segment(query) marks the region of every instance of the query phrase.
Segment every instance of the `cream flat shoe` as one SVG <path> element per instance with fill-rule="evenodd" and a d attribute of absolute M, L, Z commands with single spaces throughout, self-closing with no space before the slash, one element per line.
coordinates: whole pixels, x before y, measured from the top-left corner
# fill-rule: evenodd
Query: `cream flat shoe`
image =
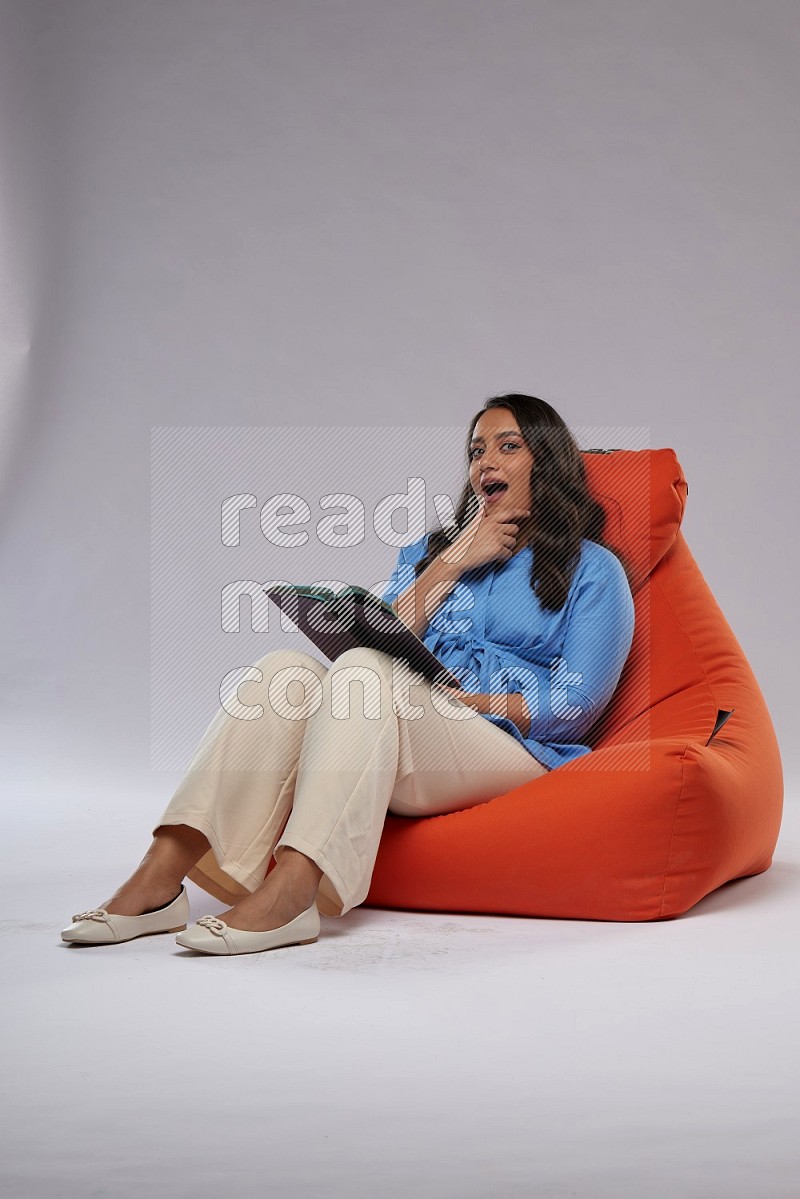
<path fill-rule="evenodd" d="M 179 895 L 172 901 L 154 911 L 135 916 L 112 914 L 101 908 L 89 910 L 73 915 L 71 924 L 61 932 L 62 940 L 73 943 L 98 945 L 123 942 L 143 936 L 169 932 L 177 932 L 186 928 L 189 917 L 190 907 L 186 886 L 182 885 Z"/>
<path fill-rule="evenodd" d="M 203 916 L 197 923 L 176 937 L 176 944 L 204 953 L 219 955 L 229 955 L 258 952 L 290 945 L 314 943 L 318 938 L 321 925 L 316 902 L 286 925 L 266 931 L 250 931 L 233 928 L 217 917 L 210 915 Z"/>

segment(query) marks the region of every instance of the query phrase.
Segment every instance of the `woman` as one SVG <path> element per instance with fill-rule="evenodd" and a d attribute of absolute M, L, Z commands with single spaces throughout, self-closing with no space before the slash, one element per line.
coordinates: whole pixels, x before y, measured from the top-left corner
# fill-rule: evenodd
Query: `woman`
<path fill-rule="evenodd" d="M 330 667 L 300 650 L 276 650 L 258 661 L 262 676 L 257 719 L 237 719 L 221 707 L 206 730 L 185 776 L 163 814 L 141 864 L 102 907 L 77 914 L 61 936 L 67 942 L 102 945 L 160 932 L 179 932 L 176 943 L 203 953 L 238 954 L 316 941 L 321 914 L 340 917 L 367 897 L 386 812 L 411 817 L 441 814 L 485 803 L 589 751 L 585 737 L 612 697 L 632 643 L 634 614 L 627 573 L 619 557 L 603 543 L 604 510 L 588 493 L 581 453 L 565 423 L 550 405 L 534 397 L 514 394 L 490 398 L 469 424 L 466 479 L 450 532 L 440 528 L 401 550 L 384 598 L 464 685 L 458 689 L 431 682 L 389 654 L 360 647 L 340 655 Z M 204 916 L 190 929 L 186 876 L 229 907 L 218 916 Z M 349 705 L 352 679 L 363 684 L 363 700 Z M 290 685 L 303 694 L 299 706 L 288 698 Z"/>

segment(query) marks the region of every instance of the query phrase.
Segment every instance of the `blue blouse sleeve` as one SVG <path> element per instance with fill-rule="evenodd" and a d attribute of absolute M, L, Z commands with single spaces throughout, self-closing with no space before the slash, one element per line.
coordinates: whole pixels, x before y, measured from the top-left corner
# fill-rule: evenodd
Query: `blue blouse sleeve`
<path fill-rule="evenodd" d="M 397 597 L 411 585 L 415 578 L 414 565 L 424 557 L 427 547 L 427 533 L 421 538 L 407 546 L 401 547 L 398 556 L 394 569 L 388 583 L 388 588 L 381 597 L 386 603 L 392 604 Z"/>
<path fill-rule="evenodd" d="M 612 555 L 578 582 L 560 655 L 552 659 L 549 668 L 528 664 L 513 688 L 524 695 L 531 717 L 526 741 L 581 743 L 613 697 L 631 647 L 634 629 L 634 603 L 624 568 L 616 556 Z"/>

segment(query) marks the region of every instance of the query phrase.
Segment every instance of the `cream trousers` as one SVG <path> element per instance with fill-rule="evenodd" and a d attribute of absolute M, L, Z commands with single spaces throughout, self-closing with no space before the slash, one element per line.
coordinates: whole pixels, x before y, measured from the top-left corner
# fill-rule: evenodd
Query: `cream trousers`
<path fill-rule="evenodd" d="M 158 825 L 187 824 L 206 835 L 211 848 L 188 873 L 188 878 L 219 900 L 231 904 L 263 883 L 272 855 L 277 862 L 281 847 L 289 845 L 310 857 L 323 872 L 317 901 L 321 914 L 339 917 L 366 899 L 387 811 L 410 818 L 441 814 L 481 804 L 548 772 L 518 741 L 463 702 L 455 700 L 401 660 L 379 650 L 355 648 L 343 653 L 329 666 L 300 650 L 276 650 L 260 659 L 215 714 Z"/>

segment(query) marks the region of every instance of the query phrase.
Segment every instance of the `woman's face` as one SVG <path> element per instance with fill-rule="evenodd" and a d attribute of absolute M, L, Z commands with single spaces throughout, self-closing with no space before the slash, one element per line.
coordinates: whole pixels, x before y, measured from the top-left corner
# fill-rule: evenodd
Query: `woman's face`
<path fill-rule="evenodd" d="M 481 415 L 475 425 L 470 446 L 470 462 L 469 475 L 472 488 L 477 496 L 485 495 L 487 512 L 498 508 L 532 510 L 530 478 L 534 457 L 523 437 L 511 411 L 504 408 L 491 408 Z M 505 487 L 493 489 L 494 494 L 487 493 L 486 486 L 494 482 L 503 483 Z"/>

